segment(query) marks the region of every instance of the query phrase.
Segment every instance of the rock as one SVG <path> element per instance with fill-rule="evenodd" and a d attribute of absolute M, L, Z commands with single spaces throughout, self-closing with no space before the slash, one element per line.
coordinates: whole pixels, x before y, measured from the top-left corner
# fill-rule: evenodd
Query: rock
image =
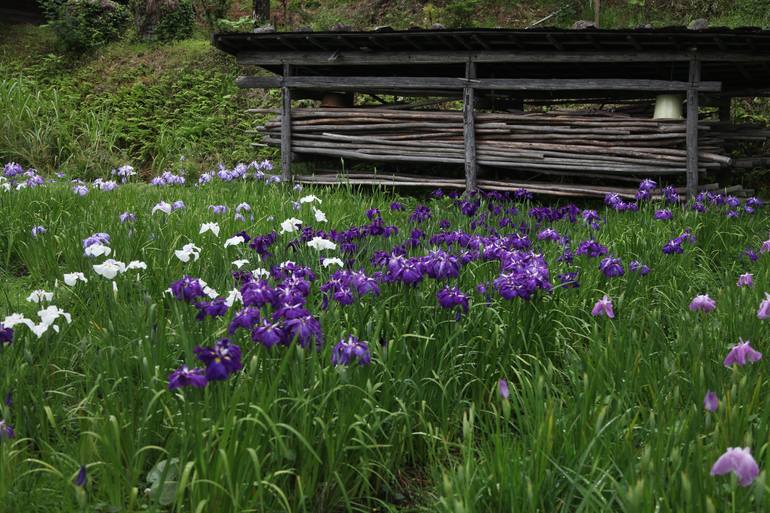
<path fill-rule="evenodd" d="M 308 26 L 303 26 L 296 29 L 296 32 L 312 32 L 312 28 Z"/>
<path fill-rule="evenodd" d="M 445 25 L 444 25 L 440 23 L 433 23 L 430 28 L 433 30 L 444 30 L 446 29 Z"/>
<path fill-rule="evenodd" d="M 644 24 L 641 24 L 636 26 L 635 29 L 651 29 L 653 28 L 652 24 L 648 23 Z"/>
<path fill-rule="evenodd" d="M 687 28 L 690 30 L 702 30 L 708 28 L 708 20 L 704 18 L 699 18 L 690 22 Z"/>
<path fill-rule="evenodd" d="M 596 28 L 596 24 L 594 22 L 586 20 L 578 20 L 573 24 L 572 29 L 577 30 L 581 30 L 591 28 Z"/>
<path fill-rule="evenodd" d="M 333 26 L 331 27 L 331 31 L 338 32 L 348 32 L 352 31 L 352 27 L 349 25 L 339 22 Z"/>
<path fill-rule="evenodd" d="M 255 33 L 270 33 L 275 32 L 275 28 L 272 24 L 268 24 L 261 27 L 254 28 L 252 32 Z"/>
<path fill-rule="evenodd" d="M 374 29 L 375 32 L 392 32 L 393 30 L 394 29 L 390 26 L 378 26 L 374 27 Z"/>

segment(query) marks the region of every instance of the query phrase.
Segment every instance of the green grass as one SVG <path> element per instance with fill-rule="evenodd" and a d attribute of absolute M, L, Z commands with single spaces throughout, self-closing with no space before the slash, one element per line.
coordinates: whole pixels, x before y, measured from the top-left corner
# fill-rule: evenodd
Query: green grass
<path fill-rule="evenodd" d="M 133 184 L 109 193 L 94 190 L 81 199 L 64 184 L 0 194 L 1 317 L 16 311 L 35 318 L 36 307 L 23 299 L 36 287 L 55 292 L 54 304 L 73 315 L 72 323 L 39 339 L 19 325 L 14 342 L 0 351 L 0 394 L 13 391 L 13 407 L 1 406 L 3 418 L 16 429 L 16 439 L 0 441 L 0 503 L 3 511 L 201 511 L 234 512 L 435 511 L 457 513 L 519 511 L 564 512 L 644 512 L 767 511 L 770 427 L 767 361 L 728 370 L 720 362 L 740 336 L 768 354 L 767 327 L 755 314 L 770 279 L 767 254 L 753 265 L 739 258 L 745 246 L 757 247 L 767 236 L 767 212 L 730 220 L 719 207 L 704 215 L 676 206 L 672 222 L 653 221 L 654 205 L 644 205 L 638 214 L 599 209 L 607 221 L 598 232 L 563 219 L 551 225 L 576 243 L 594 236 L 627 264 L 635 258 L 651 266 L 652 274 L 607 279 L 597 270 L 598 260 L 579 255 L 571 267 L 556 260 L 561 251 L 555 242 L 534 242 L 555 275 L 568 269 L 581 271 L 579 289 L 557 288 L 530 301 L 504 300 L 494 293 L 489 303 L 473 289 L 499 274 L 497 261 L 472 262 L 451 282 L 472 296 L 470 311 L 459 319 L 438 306 L 435 293 L 444 285 L 429 279 L 415 287 L 383 283 L 381 295 L 321 311 L 318 288 L 333 272 L 319 266 L 317 252 L 301 244 L 295 252 L 287 246 L 293 236 L 283 233 L 264 263 L 246 246 L 222 248 L 223 240 L 244 228 L 252 235 L 268 233 L 290 216 L 313 222 L 309 205 L 296 212 L 290 203 L 306 193 L 321 196 L 329 223 L 318 228 L 341 230 L 366 223 L 365 209 L 381 207 L 386 223 L 400 226 L 398 236 L 362 240 L 356 263 L 371 273 L 370 255 L 404 241 L 415 226 L 404 212 L 389 212 L 388 204 L 398 198 L 412 210 L 419 200 L 349 188 L 294 191 L 274 185 L 214 183 L 202 188 L 157 188 Z M 231 260 L 249 258 L 249 269 L 290 260 L 312 267 L 318 275 L 307 305 L 320 320 L 327 340 L 320 352 L 295 346 L 264 349 L 240 331 L 232 339 L 243 348 L 244 370 L 203 390 L 167 391 L 167 375 L 183 361 L 195 367 L 194 345 L 208 345 L 225 334 L 227 319 L 195 321 L 195 308 L 163 294 L 167 286 L 185 274 L 201 277 L 223 295 L 232 288 Z M 115 259 L 146 261 L 147 271 L 130 271 L 116 279 L 117 290 L 90 269 L 94 261 L 84 257 L 81 240 L 95 232 L 109 232 Z M 739 488 L 732 477 L 709 477 L 709 468 L 726 447 L 750 446 L 763 472 L 751 487 Z M 350 333 L 370 342 L 373 362 L 368 366 L 333 367 L 329 361 L 333 344 Z M 434 217 L 418 227 L 430 236 L 446 218 L 453 229 L 469 230 L 469 221 L 449 199 L 428 200 Z M 234 206 L 245 201 L 254 206 L 254 219 L 244 223 L 210 213 L 209 204 Z M 682 255 L 663 255 L 661 246 L 689 226 L 699 240 Z M 708 316 L 687 310 L 691 298 L 701 292 L 711 294 L 719 306 Z M 591 306 L 605 293 L 614 300 L 616 320 L 590 317 Z M 201 260 L 183 265 L 173 253 L 190 241 L 201 247 Z M 154 203 L 182 199 L 188 207 L 170 215 L 149 213 Z M 715 414 L 706 414 L 701 403 L 707 388 L 716 391 L 722 404 Z M 62 284 L 63 272 L 83 271 L 90 282 L 69 289 Z M 168 462 L 157 489 L 166 493 L 161 506 L 148 474 L 162 462 Z M 80 464 L 88 466 L 88 485 L 82 490 L 71 484 Z M 219 221 L 221 237 L 198 233 L 202 222 Z M 755 289 L 736 288 L 738 274 L 754 272 Z M 505 402 L 496 393 L 498 378 L 508 379 L 512 396 Z M 530 222 L 527 203 L 516 203 L 515 223 Z M 117 219 L 124 210 L 137 213 L 137 223 L 122 225 Z M 48 233 L 34 239 L 29 232 L 34 225 L 44 225 Z M 424 255 L 431 247 L 427 239 L 409 254 Z"/>

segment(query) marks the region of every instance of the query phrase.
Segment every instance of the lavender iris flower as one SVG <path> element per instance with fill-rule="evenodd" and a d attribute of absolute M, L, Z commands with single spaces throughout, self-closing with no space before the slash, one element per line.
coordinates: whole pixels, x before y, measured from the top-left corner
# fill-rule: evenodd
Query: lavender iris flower
<path fill-rule="evenodd" d="M 719 405 L 719 401 L 716 395 L 713 391 L 709 390 L 706 394 L 704 398 L 704 407 L 707 411 L 712 412 L 716 411 Z"/>
<path fill-rule="evenodd" d="M 40 235 L 41 235 L 47 232 L 46 231 L 45 227 L 41 226 L 36 226 L 32 228 L 31 233 L 34 238 L 36 238 Z"/>
<path fill-rule="evenodd" d="M 706 313 L 713 311 L 716 307 L 716 302 L 706 294 L 698 295 L 694 297 L 689 306 L 690 311 L 700 311 Z"/>
<path fill-rule="evenodd" d="M 750 273 L 744 273 L 746 274 L 741 274 L 738 279 L 737 284 L 738 287 L 753 287 L 753 275 Z"/>
<path fill-rule="evenodd" d="M 610 298 L 605 294 L 602 299 L 598 300 L 591 311 L 591 315 L 595 317 L 604 315 L 612 320 L 615 316 L 613 308 L 613 304 Z"/>
<path fill-rule="evenodd" d="M 739 448 L 728 448 L 726 452 L 718 458 L 712 467 L 710 473 L 713 476 L 723 475 L 731 472 L 735 474 L 741 486 L 749 486 L 757 477 L 759 473 L 759 468 L 756 462 L 752 456 L 749 448 Z"/>
<path fill-rule="evenodd" d="M 729 367 L 735 364 L 741 366 L 758 361 L 762 358 L 762 354 L 751 347 L 750 342 L 739 339 L 739 343 L 731 348 L 723 363 L 725 367 Z"/>
<path fill-rule="evenodd" d="M 83 185 L 76 185 L 72 187 L 72 191 L 79 196 L 83 196 L 87 195 L 89 191 L 88 187 L 87 187 Z"/>
<path fill-rule="evenodd" d="M 341 365 L 350 365 L 356 361 L 361 365 L 368 365 L 371 361 L 371 356 L 367 342 L 361 341 L 356 337 L 352 335 L 345 339 L 341 340 L 333 347 L 331 361 L 334 366 Z"/>
<path fill-rule="evenodd" d="M 765 293 L 765 299 L 761 301 L 760 305 L 757 312 L 757 317 L 761 320 L 765 320 L 770 318 L 770 294 Z"/>
<path fill-rule="evenodd" d="M 504 399 L 508 399 L 510 394 L 509 390 L 509 386 L 507 380 L 501 378 L 498 382 L 498 389 L 500 397 Z"/>
<path fill-rule="evenodd" d="M 127 222 L 135 222 L 136 220 L 136 215 L 130 212 L 124 212 L 119 215 L 119 219 L 122 224 L 126 223 Z"/>
<path fill-rule="evenodd" d="M 211 205 L 207 208 L 213 213 L 218 215 L 225 214 L 227 211 L 227 206 L 223 205 Z"/>

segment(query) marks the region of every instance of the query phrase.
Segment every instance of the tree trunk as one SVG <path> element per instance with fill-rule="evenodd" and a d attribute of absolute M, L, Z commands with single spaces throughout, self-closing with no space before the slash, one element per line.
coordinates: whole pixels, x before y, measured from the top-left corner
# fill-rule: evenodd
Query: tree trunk
<path fill-rule="evenodd" d="M 268 23 L 270 19 L 270 0 L 254 0 L 254 4 L 253 17 L 256 24 L 261 24 Z"/>

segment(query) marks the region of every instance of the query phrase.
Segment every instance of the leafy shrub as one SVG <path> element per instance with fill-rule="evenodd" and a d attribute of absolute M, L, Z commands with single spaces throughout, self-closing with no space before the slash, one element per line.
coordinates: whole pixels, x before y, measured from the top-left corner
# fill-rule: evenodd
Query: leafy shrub
<path fill-rule="evenodd" d="M 158 22 L 155 31 L 157 38 L 162 41 L 168 41 L 188 38 L 192 35 L 195 19 L 195 12 L 191 0 L 180 0 L 165 2 L 159 10 Z"/>
<path fill-rule="evenodd" d="M 476 25 L 475 12 L 479 4 L 479 0 L 451 0 L 443 9 L 443 20 L 447 27 L 455 28 L 466 27 L 472 27 Z"/>
<path fill-rule="evenodd" d="M 83 52 L 118 39 L 130 22 L 130 15 L 126 7 L 110 0 L 42 0 L 43 8 L 50 20 L 50 24 L 60 40 L 69 51 Z"/>
<path fill-rule="evenodd" d="M 210 29 L 215 29 L 218 20 L 226 18 L 231 6 L 232 0 L 195 0 L 195 6 L 196 10 L 206 23 Z"/>

